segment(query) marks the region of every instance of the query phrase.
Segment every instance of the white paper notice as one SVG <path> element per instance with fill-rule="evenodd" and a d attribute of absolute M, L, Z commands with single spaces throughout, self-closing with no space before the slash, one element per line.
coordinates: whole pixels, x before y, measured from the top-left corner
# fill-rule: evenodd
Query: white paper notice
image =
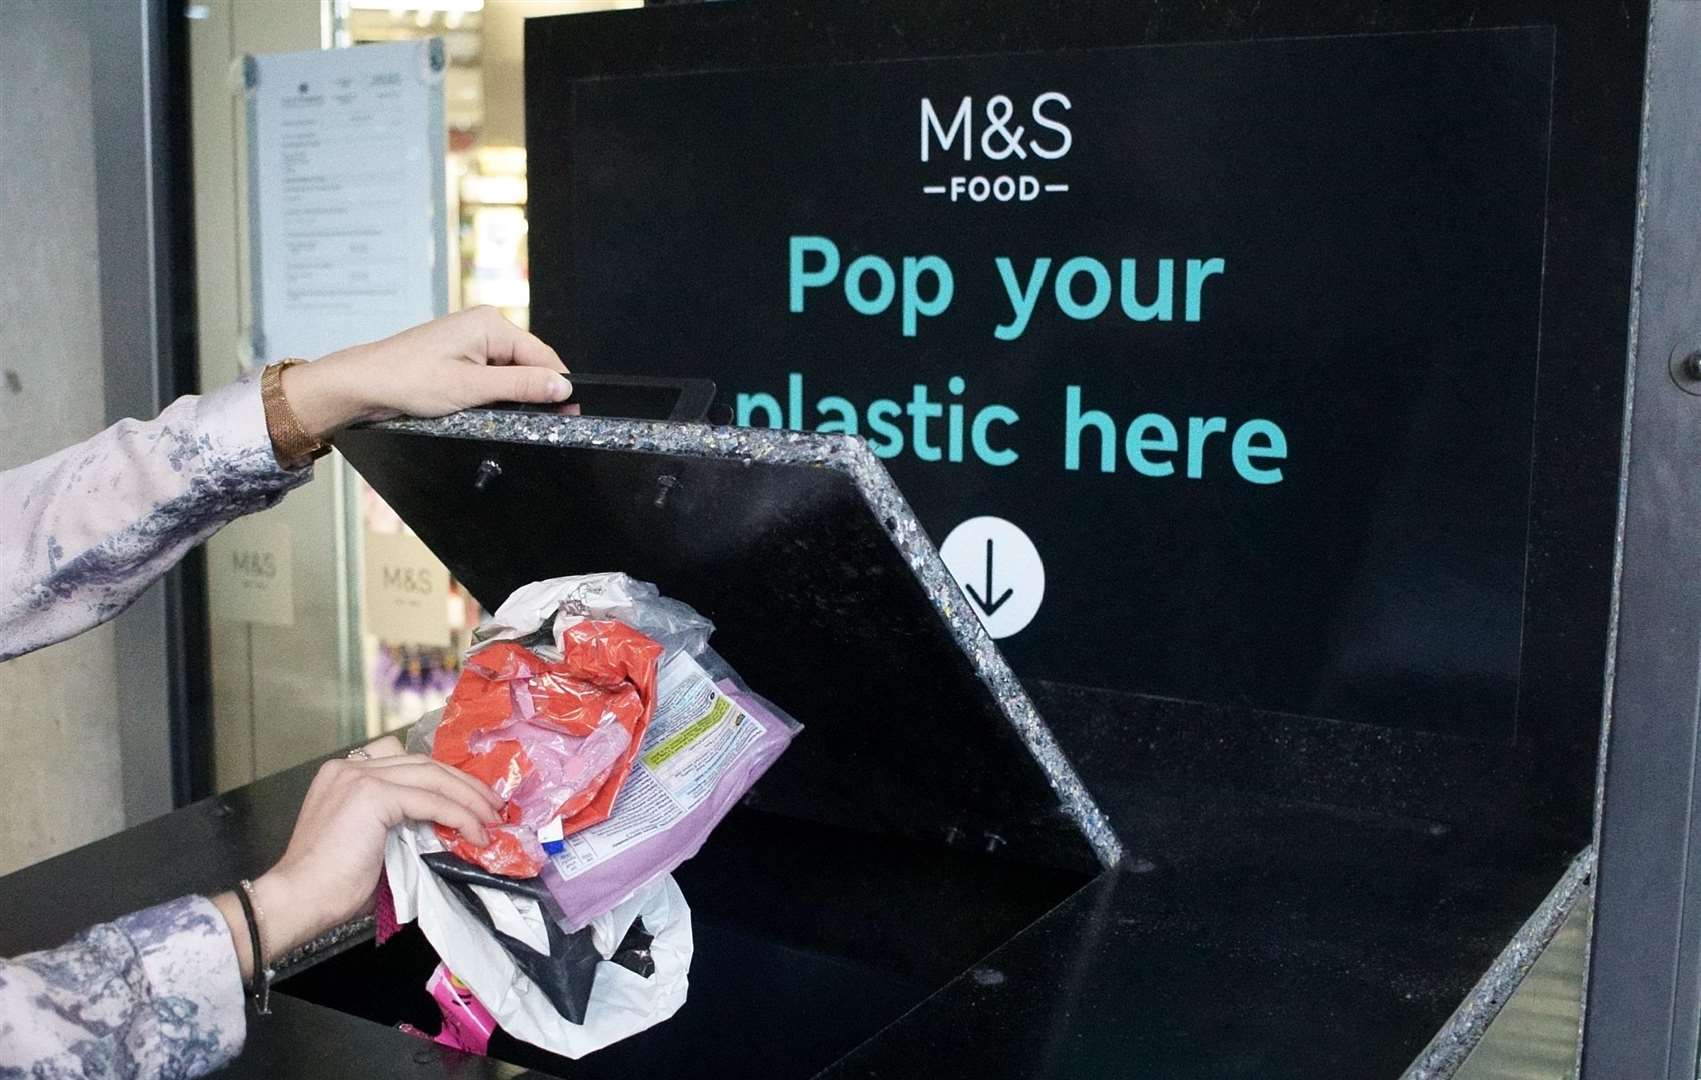
<path fill-rule="evenodd" d="M 381 337 L 440 315 L 446 301 L 444 211 L 444 149 L 441 42 L 418 41 L 252 58 L 249 70 L 250 195 L 253 226 L 253 336 L 256 361 L 319 356 L 345 346 Z"/>

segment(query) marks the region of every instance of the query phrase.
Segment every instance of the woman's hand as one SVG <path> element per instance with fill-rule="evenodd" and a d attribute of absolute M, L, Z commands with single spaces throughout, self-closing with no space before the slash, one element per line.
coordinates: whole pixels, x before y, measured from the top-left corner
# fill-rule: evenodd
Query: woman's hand
<path fill-rule="evenodd" d="M 386 835 L 391 827 L 406 820 L 432 821 L 455 828 L 481 846 L 488 841 L 484 825 L 498 821 L 501 801 L 489 788 L 465 774 L 423 755 L 407 754 L 392 735 L 367 746 L 368 760 L 338 759 L 322 764 L 306 795 L 285 854 L 273 868 L 254 882 L 269 954 L 273 961 L 314 937 L 369 910 L 381 871 Z M 229 924 L 245 980 L 253 968 L 245 917 L 233 893 L 214 898 Z"/>
<path fill-rule="evenodd" d="M 572 390 L 557 352 L 532 335 L 517 328 L 492 307 L 477 307 L 418 326 L 383 340 L 334 352 L 313 363 L 292 366 L 283 373 L 283 394 L 306 434 L 322 440 L 348 424 L 403 415 L 433 417 L 496 401 L 544 403 L 564 401 Z"/>

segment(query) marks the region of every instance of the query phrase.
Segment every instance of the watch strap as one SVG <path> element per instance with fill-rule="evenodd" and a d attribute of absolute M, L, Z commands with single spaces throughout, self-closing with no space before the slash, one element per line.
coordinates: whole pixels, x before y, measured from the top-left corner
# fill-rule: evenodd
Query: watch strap
<path fill-rule="evenodd" d="M 279 463 L 287 468 L 296 468 L 329 452 L 329 444 L 306 433 L 288 402 L 283 390 L 282 375 L 286 369 L 303 361 L 296 359 L 287 359 L 266 366 L 261 375 L 261 396 L 267 430 Z"/>

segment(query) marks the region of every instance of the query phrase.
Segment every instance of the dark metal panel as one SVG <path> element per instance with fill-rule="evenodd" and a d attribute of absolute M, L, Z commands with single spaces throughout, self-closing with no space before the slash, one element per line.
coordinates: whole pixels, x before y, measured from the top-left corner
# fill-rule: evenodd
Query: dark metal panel
<path fill-rule="evenodd" d="M 709 449 L 658 454 L 633 449 L 639 430 L 629 425 L 576 434 L 591 419 L 535 420 L 520 413 L 463 413 L 465 424 L 489 423 L 491 439 L 447 438 L 383 428 L 353 429 L 338 436 L 339 451 L 485 607 L 491 609 L 525 583 L 571 573 L 623 570 L 694 606 L 715 622 L 714 646 L 751 684 L 802 721 L 806 730 L 756 790 L 763 810 L 878 834 L 904 834 L 1040 864 L 1091 872 L 1097 860 L 999 698 L 974 666 L 854 479 L 837 468 L 774 461 L 772 442 L 743 454 Z M 714 440 L 712 428 L 671 424 L 667 429 L 688 448 Z M 543 445 L 499 441 L 549 422 Z M 828 436 L 798 436 L 796 445 L 826 452 L 838 445 Z"/>
<path fill-rule="evenodd" d="M 1618 483 L 1625 313 L 1629 303 L 1646 0 L 1612 5 L 1513 0 L 1487 5 L 1471 1 L 1233 0 L 1204 4 L 1110 0 L 945 0 L 924 5 L 900 0 L 735 0 L 527 21 L 532 135 L 568 126 L 575 103 L 564 83 L 722 69 L 753 70 L 929 57 L 1207 42 L 1279 42 L 1295 37 L 1379 35 L 1397 51 L 1410 34 L 1551 26 L 1554 37 L 1551 152 L 1516 741 L 1468 746 L 1441 774 L 1407 767 L 1437 742 L 1412 733 L 1384 738 L 1389 760 L 1416 783 L 1340 784 L 1354 774 L 1328 753 L 1289 755 L 1281 749 L 1313 736 L 1341 747 L 1360 739 L 1350 724 L 1325 728 L 1288 714 L 1135 694 L 1116 695 L 1071 679 L 1047 684 L 1074 699 L 1092 703 L 1130 746 L 1153 749 L 1151 773 L 1257 785 L 1292 795 L 1293 785 L 1269 780 L 1277 771 L 1302 781 L 1307 797 L 1358 805 L 1423 804 L 1419 812 L 1455 820 L 1472 815 L 1479 801 L 1512 811 L 1509 828 L 1561 837 L 1573 855 L 1588 843 L 1592 822 Z M 573 140 L 536 137 L 531 148 L 533 327 L 545 337 L 576 338 L 567 313 L 573 277 L 562 240 L 572 229 L 576 193 Z M 1477 769 L 1494 774 L 1485 785 L 1464 782 Z M 1419 95 L 1431 83 L 1421 74 L 1411 81 Z M 730 388 L 731 369 L 711 372 Z M 1485 154 L 1484 171 L 1505 165 Z M 1052 692 L 1029 678 L 1036 697 Z M 638 363 L 626 352 L 609 363 Z"/>
<path fill-rule="evenodd" d="M 1641 168 L 1642 210 L 1631 334 L 1632 367 L 1627 406 L 1627 451 L 1620 527 L 1615 657 L 1609 674 L 1610 706 L 1598 830 L 1599 871 L 1583 1038 L 1582 1077 L 1586 1080 L 1694 1080 L 1701 1027 L 1701 847 L 1691 843 L 1701 808 L 1698 695 L 1701 691 L 1701 525 L 1701 398 L 1687 392 L 1672 369 L 1673 360 L 1701 350 L 1701 43 L 1701 3 L 1663 0 L 1652 11 Z"/>

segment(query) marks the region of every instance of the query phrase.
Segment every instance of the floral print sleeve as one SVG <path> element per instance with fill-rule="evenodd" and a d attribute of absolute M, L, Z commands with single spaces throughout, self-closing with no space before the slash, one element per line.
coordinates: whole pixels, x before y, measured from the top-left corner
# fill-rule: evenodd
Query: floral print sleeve
<path fill-rule="evenodd" d="M 69 637 L 117 615 L 190 549 L 233 518 L 269 507 L 309 477 L 310 469 L 287 470 L 278 465 L 267 433 L 257 380 L 250 376 L 205 396 L 180 398 L 153 421 L 125 420 L 81 443 L 35 462 L 0 473 L 0 661 Z"/>
<path fill-rule="evenodd" d="M 246 1032 L 238 964 L 225 921 L 209 900 L 196 896 L 172 901 L 87 930 L 61 948 L 0 961 L 0 1079 L 39 1080 L 159 1078 L 169 1080 L 201 1076 L 230 1062 L 240 1052 Z"/>

